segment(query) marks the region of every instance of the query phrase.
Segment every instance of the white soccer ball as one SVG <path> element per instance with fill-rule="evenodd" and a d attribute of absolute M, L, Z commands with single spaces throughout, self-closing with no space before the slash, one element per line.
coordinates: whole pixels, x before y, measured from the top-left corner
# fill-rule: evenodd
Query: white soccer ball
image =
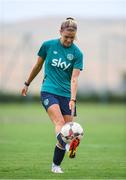
<path fill-rule="evenodd" d="M 74 138 L 78 138 L 81 139 L 83 137 L 84 133 L 82 126 L 78 123 L 74 122 L 69 122 L 67 123 L 62 127 L 61 131 L 61 135 L 64 142 L 69 144 Z"/>

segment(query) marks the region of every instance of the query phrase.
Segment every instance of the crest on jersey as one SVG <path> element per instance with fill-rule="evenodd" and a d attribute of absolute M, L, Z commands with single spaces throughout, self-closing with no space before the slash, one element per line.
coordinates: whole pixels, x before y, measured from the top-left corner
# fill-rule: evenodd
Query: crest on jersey
<path fill-rule="evenodd" d="M 49 100 L 47 99 L 44 100 L 44 104 L 46 107 L 49 103 Z"/>
<path fill-rule="evenodd" d="M 72 61 L 74 57 L 73 54 L 67 54 L 67 59 L 71 61 L 71 59 Z"/>

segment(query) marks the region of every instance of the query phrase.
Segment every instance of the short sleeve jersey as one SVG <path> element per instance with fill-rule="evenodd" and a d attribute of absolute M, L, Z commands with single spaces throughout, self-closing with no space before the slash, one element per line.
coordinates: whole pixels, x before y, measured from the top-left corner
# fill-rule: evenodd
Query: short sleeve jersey
<path fill-rule="evenodd" d="M 71 93 L 70 87 L 71 85 L 71 78 L 73 69 L 78 69 L 82 70 L 83 68 L 83 55 L 79 48 L 74 44 L 73 44 L 69 47 L 65 47 L 61 44 L 60 39 L 53 39 L 55 40 L 50 40 L 43 43 L 37 55 L 43 58 L 45 62 L 44 73 L 44 77 L 43 82 L 41 86 L 41 91 L 46 92 L 52 93 L 58 95 L 68 97 L 70 97 Z"/>

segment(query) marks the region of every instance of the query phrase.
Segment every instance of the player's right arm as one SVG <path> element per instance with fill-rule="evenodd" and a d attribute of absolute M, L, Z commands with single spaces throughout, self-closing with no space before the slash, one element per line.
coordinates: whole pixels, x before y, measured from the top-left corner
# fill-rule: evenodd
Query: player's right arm
<path fill-rule="evenodd" d="M 28 87 L 32 81 L 40 71 L 42 68 L 44 61 L 45 60 L 41 57 L 38 57 L 37 62 L 34 66 L 26 82 L 25 81 L 25 86 L 23 87 L 22 92 L 21 91 L 22 96 L 26 96 L 27 95 Z"/>

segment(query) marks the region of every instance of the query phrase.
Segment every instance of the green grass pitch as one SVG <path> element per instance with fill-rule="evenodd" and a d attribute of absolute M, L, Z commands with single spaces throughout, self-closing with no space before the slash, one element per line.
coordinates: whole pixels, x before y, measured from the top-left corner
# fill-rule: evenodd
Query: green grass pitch
<path fill-rule="evenodd" d="M 0 107 L 0 179 L 126 179 L 126 150 L 125 117 L 126 117 L 124 105 L 110 104 L 77 104 L 78 114 L 76 121 L 82 125 L 85 131 L 85 135 L 81 142 L 77 152 L 77 155 L 75 159 L 69 159 L 66 153 L 65 158 L 62 164 L 62 169 L 64 170 L 64 174 L 54 174 L 50 172 L 51 165 L 54 148 L 56 142 L 54 130 L 54 126 L 49 119 L 43 107 L 39 104 L 33 104 L 28 103 L 24 104 L 1 104 Z"/>

